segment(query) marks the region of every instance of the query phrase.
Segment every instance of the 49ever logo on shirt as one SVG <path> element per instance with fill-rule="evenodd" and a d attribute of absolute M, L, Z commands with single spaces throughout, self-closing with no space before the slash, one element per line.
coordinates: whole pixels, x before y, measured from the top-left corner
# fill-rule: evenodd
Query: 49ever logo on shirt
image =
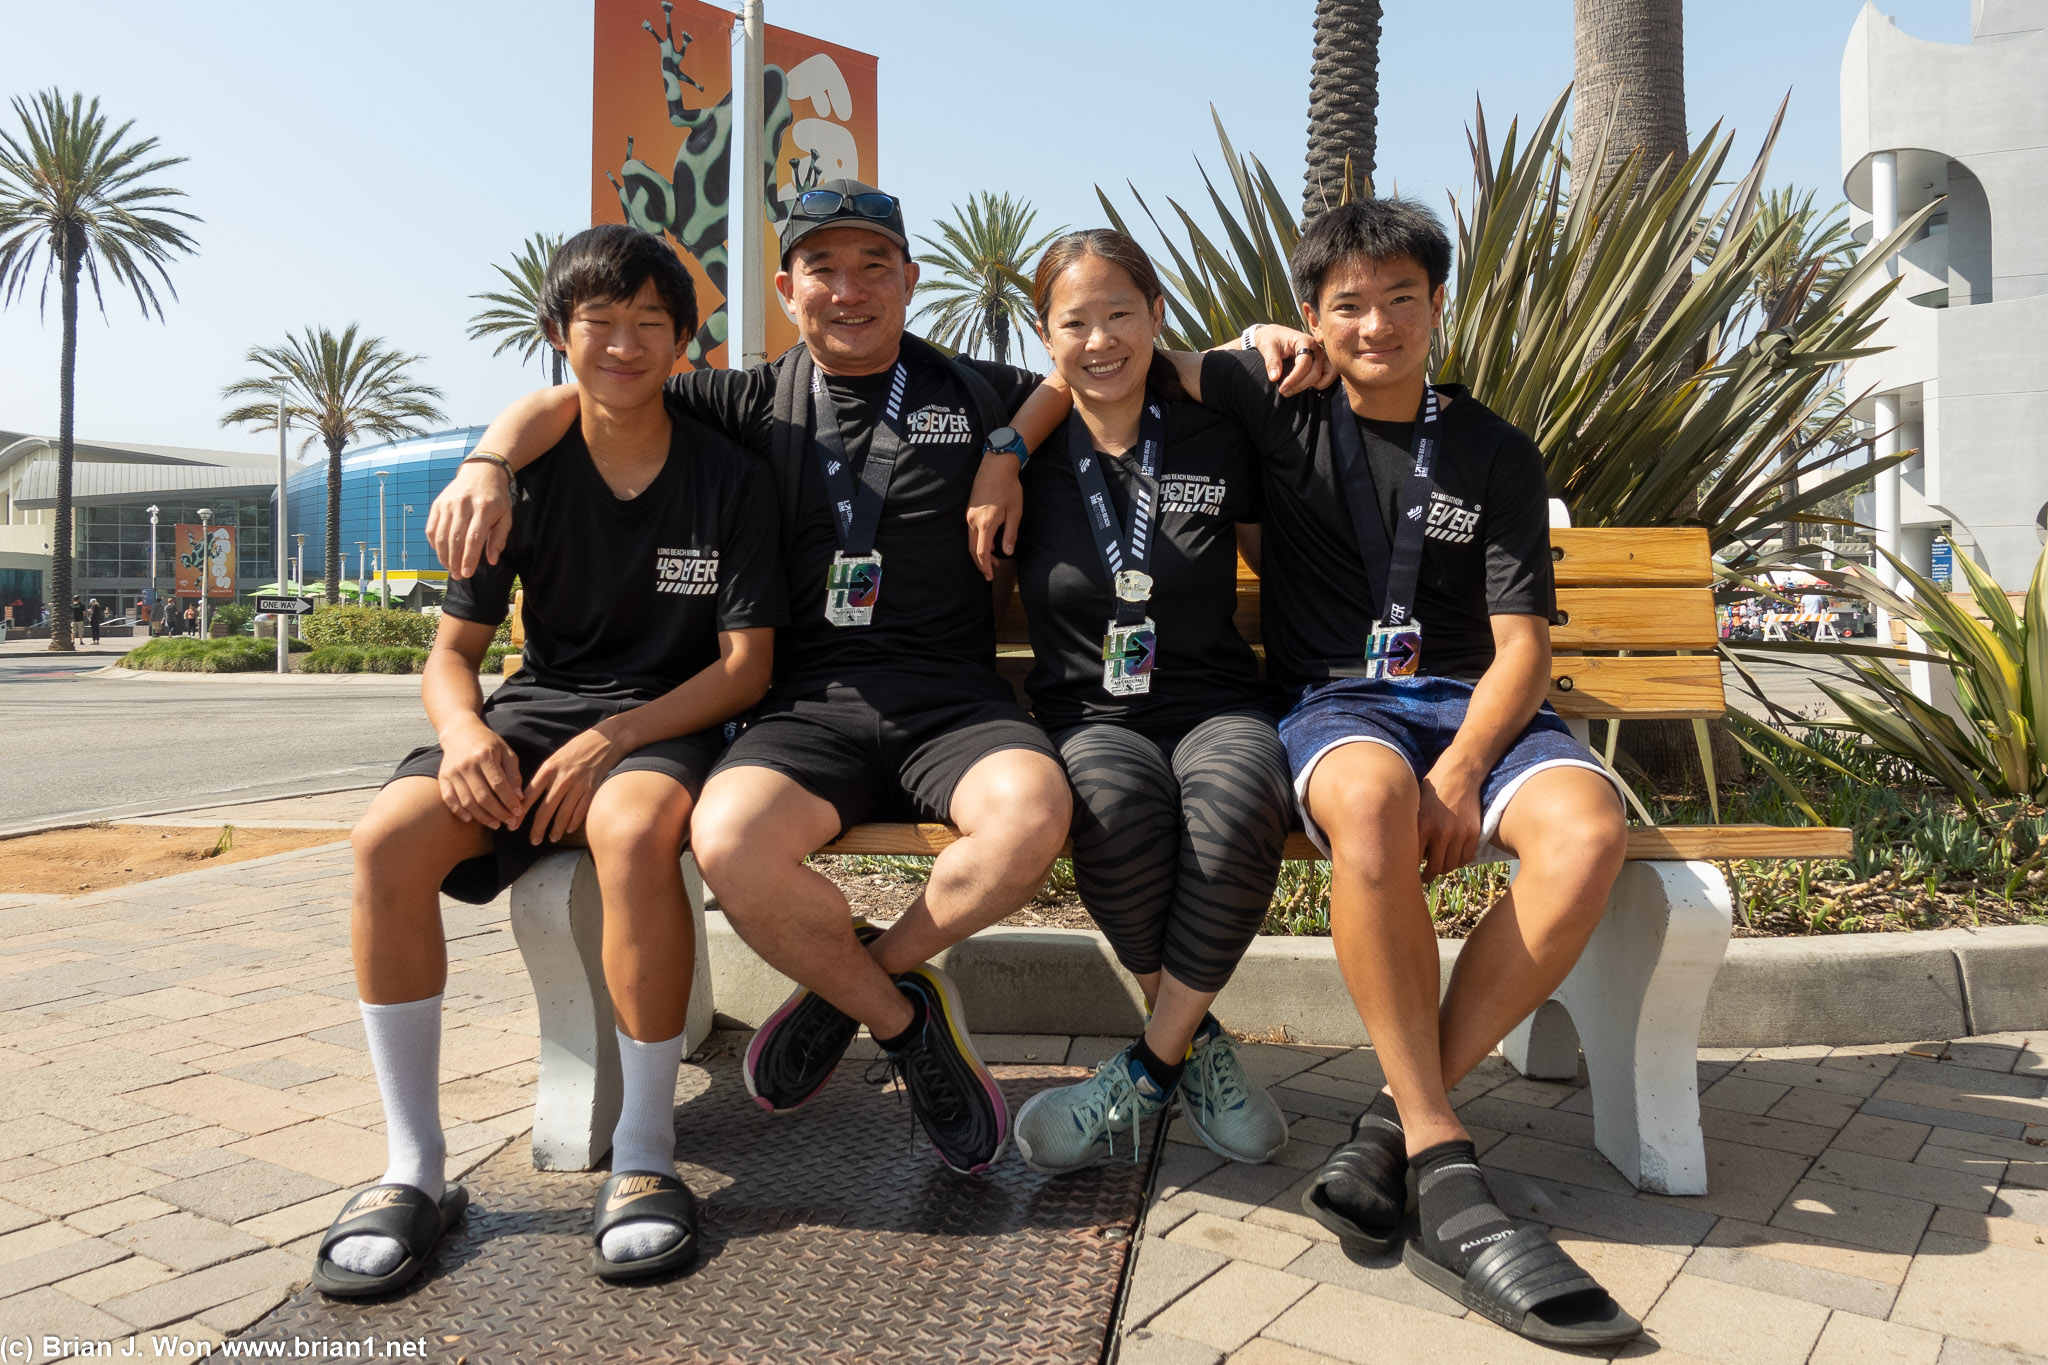
<path fill-rule="evenodd" d="M 655 587 L 657 592 L 687 595 L 711 595 L 717 592 L 719 573 L 719 553 L 694 549 L 660 548 L 655 555 Z"/>

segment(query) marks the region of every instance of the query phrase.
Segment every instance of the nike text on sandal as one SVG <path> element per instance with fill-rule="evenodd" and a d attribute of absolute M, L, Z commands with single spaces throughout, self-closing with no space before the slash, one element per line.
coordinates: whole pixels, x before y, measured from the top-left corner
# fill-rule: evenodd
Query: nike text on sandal
<path fill-rule="evenodd" d="M 946 1166 L 960 1174 L 980 1174 L 994 1164 L 1009 1139 L 1009 1115 L 1005 1099 L 991 1074 L 975 1052 L 955 988 L 945 972 L 926 963 L 896 977 L 899 989 L 917 993 L 926 1003 L 925 1027 L 900 1053 L 885 1053 L 879 1063 L 892 1076 L 900 1076 L 912 1111 Z"/>
<path fill-rule="evenodd" d="M 813 992 L 800 986 L 766 1019 L 750 1041 L 743 1060 L 743 1078 L 749 1093 L 760 1107 L 776 1114 L 792 1112 L 810 1099 L 828 1082 L 859 1028 L 856 1021 Z M 855 935 L 864 946 L 880 936 L 882 929 L 857 918 L 853 923 Z"/>
<path fill-rule="evenodd" d="M 694 1257 L 699 1246 L 698 1205 L 690 1190 L 671 1174 L 638 1171 L 615 1172 L 602 1186 L 594 1206 L 592 1270 L 601 1280 L 616 1282 L 646 1278 L 681 1267 Z M 602 1240 L 605 1234 L 622 1223 L 640 1220 L 664 1221 L 682 1230 L 679 1240 L 653 1256 L 627 1261 L 610 1261 L 603 1255 Z"/>
<path fill-rule="evenodd" d="M 1345 1250 L 1377 1254 L 1390 1251 L 1398 1239 L 1406 1207 L 1408 1162 L 1401 1130 L 1377 1124 L 1367 1115 L 1354 1122 L 1353 1140 L 1336 1148 L 1320 1169 L 1315 1180 L 1302 1196 L 1303 1211 L 1336 1235 Z M 1340 1211 L 1330 1199 L 1329 1186 L 1340 1178 L 1356 1184 L 1377 1197 L 1384 1210 L 1384 1219 L 1362 1220 L 1354 1216 L 1360 1210 Z"/>
<path fill-rule="evenodd" d="M 414 1186 L 381 1183 L 359 1193 L 346 1204 L 330 1226 L 316 1254 L 312 1285 L 323 1294 L 338 1298 L 369 1297 L 397 1290 L 417 1277 L 439 1239 L 464 1215 L 468 1202 L 467 1192 L 459 1184 L 449 1183 L 438 1204 Z M 383 1274 L 365 1275 L 333 1263 L 327 1255 L 338 1242 L 360 1235 L 388 1237 L 399 1243 L 406 1255 L 399 1264 Z"/>
<path fill-rule="evenodd" d="M 1478 1253 L 1463 1277 L 1425 1255 L 1418 1240 L 1404 1247 L 1403 1262 L 1419 1278 L 1492 1321 L 1534 1342 L 1565 1347 L 1596 1347 L 1624 1343 L 1641 1334 L 1641 1324 L 1630 1315 L 1541 1228 L 1525 1224 Z"/>

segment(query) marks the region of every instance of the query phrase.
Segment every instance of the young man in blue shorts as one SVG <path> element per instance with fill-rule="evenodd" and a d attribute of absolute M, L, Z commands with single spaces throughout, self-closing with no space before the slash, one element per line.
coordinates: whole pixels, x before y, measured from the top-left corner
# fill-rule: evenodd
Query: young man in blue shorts
<path fill-rule="evenodd" d="M 1352 1248 L 1389 1250 L 1401 1235 L 1410 1173 L 1417 1177 L 1419 1234 L 1403 1251 L 1415 1274 L 1526 1336 L 1554 1344 L 1593 1345 L 1628 1340 L 1640 1327 L 1539 1228 L 1515 1225 L 1495 1204 L 1447 1092 L 1563 981 L 1601 917 L 1624 854 L 1624 816 L 1613 780 L 1547 704 L 1553 602 L 1544 465 L 1534 442 L 1455 385 L 1429 386 L 1426 361 L 1443 302 L 1451 247 L 1433 214 L 1402 201 L 1367 200 L 1324 212 L 1302 234 L 1291 268 L 1304 317 L 1343 381 L 1327 395 L 1282 398 L 1252 353 L 1213 353 L 1203 361 L 1201 401 L 1237 415 L 1258 441 L 1263 462 L 1262 602 L 1269 671 L 1293 701 L 1280 729 L 1309 835 L 1332 857 L 1331 928 L 1340 966 L 1388 1082 L 1305 1197 L 1306 1208 Z M 1438 950 L 1423 881 L 1496 851 L 1521 860 L 1516 881 L 1466 941 L 1440 1005 Z"/>

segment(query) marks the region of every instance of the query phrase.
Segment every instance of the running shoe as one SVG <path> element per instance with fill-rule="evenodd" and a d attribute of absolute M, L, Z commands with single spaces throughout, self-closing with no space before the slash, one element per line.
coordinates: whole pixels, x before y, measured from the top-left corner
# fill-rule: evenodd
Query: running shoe
<path fill-rule="evenodd" d="M 758 1105 L 772 1113 L 787 1113 L 803 1105 L 828 1082 L 858 1030 L 858 1022 L 813 992 L 801 986 L 770 1015 L 750 1041 L 742 1067 L 747 1090 Z M 852 924 L 857 938 L 865 946 L 884 931 L 858 917 Z"/>
<path fill-rule="evenodd" d="M 1117 1130 L 1129 1132 L 1133 1162 L 1140 1158 L 1140 1125 L 1163 1109 L 1170 1097 L 1139 1071 L 1128 1047 L 1099 1064 L 1092 1078 L 1073 1084 L 1040 1091 L 1027 1101 L 1017 1116 L 1016 1139 L 1020 1154 L 1031 1169 L 1056 1174 L 1079 1169 L 1115 1152 Z"/>
<path fill-rule="evenodd" d="M 948 975 L 930 964 L 922 964 L 895 977 L 899 989 L 922 1000 L 926 1007 L 925 1027 L 902 1052 L 886 1052 L 878 1065 L 887 1072 L 876 1081 L 900 1077 L 913 1112 L 946 1166 L 961 1174 L 980 1174 L 993 1165 L 1008 1139 L 1008 1108 L 994 1078 L 974 1050 L 956 990 Z"/>
<path fill-rule="evenodd" d="M 1186 1118 L 1202 1141 L 1214 1152 L 1233 1161 L 1257 1164 L 1267 1161 L 1286 1145 L 1288 1134 L 1285 1118 L 1266 1089 L 1250 1080 L 1228 1034 L 1218 1027 L 1197 1034 L 1179 1086 Z"/>

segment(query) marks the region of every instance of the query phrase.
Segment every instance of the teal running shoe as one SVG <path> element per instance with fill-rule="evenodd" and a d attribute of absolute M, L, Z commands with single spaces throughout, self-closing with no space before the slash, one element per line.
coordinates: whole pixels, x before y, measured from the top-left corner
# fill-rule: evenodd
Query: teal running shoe
<path fill-rule="evenodd" d="M 1286 1144 L 1288 1136 L 1285 1118 L 1265 1088 L 1250 1080 L 1228 1034 L 1218 1027 L 1197 1034 L 1178 1089 L 1186 1118 L 1200 1139 L 1214 1152 L 1230 1160 L 1256 1164 L 1271 1160 Z"/>
<path fill-rule="evenodd" d="M 1170 1097 L 1134 1066 L 1129 1047 L 1099 1064 L 1093 1076 L 1078 1083 L 1039 1091 L 1019 1110 L 1013 1129 L 1017 1147 L 1026 1164 L 1034 1170 L 1056 1174 L 1077 1170 L 1115 1152 L 1117 1130 L 1130 1133 L 1133 1162 L 1139 1158 L 1141 1124 L 1162 1110 Z"/>

